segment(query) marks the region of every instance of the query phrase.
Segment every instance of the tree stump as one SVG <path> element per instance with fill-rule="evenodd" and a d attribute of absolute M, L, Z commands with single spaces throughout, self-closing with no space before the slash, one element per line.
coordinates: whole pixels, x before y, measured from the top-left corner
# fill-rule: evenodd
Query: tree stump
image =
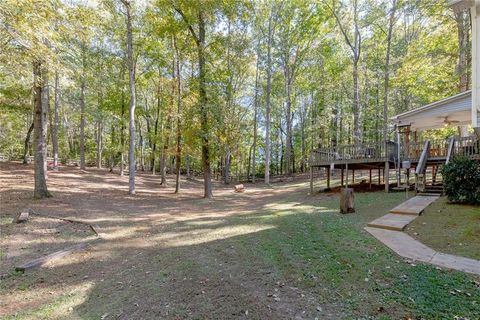
<path fill-rule="evenodd" d="M 352 188 L 342 188 L 340 194 L 340 213 L 343 213 L 342 214 L 355 212 L 354 205 L 354 193 Z"/>
<path fill-rule="evenodd" d="M 26 222 L 29 218 L 29 214 L 31 213 L 31 209 L 26 209 L 16 215 L 12 222 L 13 223 L 22 223 Z"/>
<path fill-rule="evenodd" d="M 240 185 L 235 185 L 234 188 L 235 192 L 239 193 L 240 192 L 244 192 L 245 190 L 245 188 L 243 184 L 238 184 Z"/>

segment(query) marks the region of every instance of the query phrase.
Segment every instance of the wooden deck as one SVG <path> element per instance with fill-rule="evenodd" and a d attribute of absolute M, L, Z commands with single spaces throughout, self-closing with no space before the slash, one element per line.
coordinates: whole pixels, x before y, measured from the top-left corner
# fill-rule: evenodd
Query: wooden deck
<path fill-rule="evenodd" d="M 393 142 L 384 143 L 374 144 L 345 145 L 329 148 L 320 148 L 313 151 L 310 156 L 310 167 L 328 167 L 333 164 L 336 168 L 341 168 L 345 169 L 347 165 L 351 169 L 384 168 L 387 161 L 391 168 L 398 167 L 398 162 L 408 160 L 414 168 L 420 159 L 425 143 L 425 141 L 402 144 L 399 149 L 397 144 Z M 464 156 L 475 159 L 480 159 L 480 141 L 475 137 L 466 137 L 464 138 L 455 138 L 453 149 L 453 154 Z M 428 162 L 444 163 L 447 159 L 450 139 L 434 141 L 430 140 L 430 145 L 428 153 Z"/>
<path fill-rule="evenodd" d="M 353 177 L 356 170 L 369 170 L 369 184 L 372 185 L 372 170 L 378 170 L 378 184 L 381 184 L 380 175 L 383 170 L 383 184 L 387 193 L 390 187 L 390 169 L 396 170 L 397 185 L 402 188 L 406 186 L 401 186 L 402 174 L 400 170 L 404 161 L 410 161 L 410 168 L 415 170 L 415 188 L 422 191 L 428 182 L 426 176 L 428 165 L 431 169 L 430 172 L 432 183 L 437 181 L 438 166 L 445 164 L 456 155 L 480 160 L 480 141 L 476 136 L 461 138 L 456 137 L 444 140 L 419 142 L 410 142 L 399 146 L 392 142 L 377 144 L 367 144 L 339 146 L 331 148 L 320 148 L 313 151 L 310 156 L 310 194 L 314 193 L 314 168 L 323 168 L 326 179 L 326 190 L 330 188 L 332 169 L 341 169 L 341 186 L 344 186 L 344 179 L 348 186 L 348 172 L 353 170 Z M 411 172 L 409 168 L 407 175 Z"/>

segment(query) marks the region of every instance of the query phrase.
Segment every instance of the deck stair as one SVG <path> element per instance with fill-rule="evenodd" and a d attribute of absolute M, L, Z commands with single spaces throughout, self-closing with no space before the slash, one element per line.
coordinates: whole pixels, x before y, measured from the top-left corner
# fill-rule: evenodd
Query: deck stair
<path fill-rule="evenodd" d="M 399 231 L 403 231 L 409 223 L 413 221 L 416 217 L 422 213 L 425 208 L 437 199 L 438 199 L 438 195 L 425 195 L 423 196 L 416 196 L 409 199 L 392 209 L 391 209 L 389 213 L 383 216 L 368 223 L 368 227 L 371 227 L 389 230 Z"/>

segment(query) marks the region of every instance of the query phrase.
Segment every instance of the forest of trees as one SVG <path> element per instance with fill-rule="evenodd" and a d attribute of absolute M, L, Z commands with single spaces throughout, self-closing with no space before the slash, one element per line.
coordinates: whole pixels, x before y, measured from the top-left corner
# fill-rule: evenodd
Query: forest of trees
<path fill-rule="evenodd" d="M 263 180 L 269 184 L 270 175 L 290 174 L 307 171 L 309 152 L 316 147 L 358 143 L 380 143 L 393 134 L 387 120 L 391 116 L 467 89 L 469 85 L 470 21 L 468 12 L 455 14 L 443 0 L 328 0 L 322 1 L 164 0 L 4 0 L 0 4 L 0 154 L 10 159 L 35 159 L 35 197 L 49 196 L 45 179 L 47 158 L 53 158 L 54 171 L 62 163 L 77 163 L 83 171 L 89 166 L 103 167 L 121 175 L 129 174 L 129 193 L 135 193 L 135 171 L 149 171 L 159 176 L 159 184 L 167 184 L 166 174 L 176 174 L 176 192 L 181 192 L 180 175 L 204 175 L 204 197 L 212 197 L 211 179 L 220 179 L 227 183 L 233 180 Z"/>

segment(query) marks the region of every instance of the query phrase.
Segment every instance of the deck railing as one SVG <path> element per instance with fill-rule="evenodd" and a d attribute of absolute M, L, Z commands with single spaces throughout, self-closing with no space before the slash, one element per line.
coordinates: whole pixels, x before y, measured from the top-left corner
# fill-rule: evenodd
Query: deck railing
<path fill-rule="evenodd" d="M 480 159 L 480 140 L 474 136 L 468 137 L 455 138 L 454 150 L 453 151 L 456 156 L 466 157 L 476 159 Z"/>
<path fill-rule="evenodd" d="M 389 141 L 386 151 L 384 142 L 377 144 L 342 145 L 330 148 L 320 148 L 311 152 L 310 161 L 310 165 L 325 165 L 333 163 L 373 162 L 388 161 L 397 161 L 397 145 Z M 471 137 L 455 138 L 454 145 L 451 144 L 452 138 L 439 140 L 430 140 L 427 159 L 439 159 L 457 156 L 463 156 L 475 159 L 480 159 L 480 141 L 476 136 Z M 400 161 L 408 160 L 412 162 L 418 162 L 425 147 L 425 141 L 419 142 L 411 142 L 401 145 L 400 150 Z"/>
<path fill-rule="evenodd" d="M 389 142 L 386 153 L 385 151 L 385 143 L 377 144 L 343 145 L 330 148 L 321 148 L 314 150 L 311 154 L 310 160 L 312 164 L 325 164 L 339 162 L 357 162 L 363 160 L 367 162 L 372 161 L 386 161 L 387 158 L 392 158 L 396 157 L 396 144 Z"/>
<path fill-rule="evenodd" d="M 401 159 L 403 160 L 418 161 L 424 149 L 425 141 L 419 142 L 411 142 L 401 145 Z M 446 157 L 448 152 L 448 148 L 449 140 L 430 140 L 430 147 L 428 155 L 428 158 Z"/>

